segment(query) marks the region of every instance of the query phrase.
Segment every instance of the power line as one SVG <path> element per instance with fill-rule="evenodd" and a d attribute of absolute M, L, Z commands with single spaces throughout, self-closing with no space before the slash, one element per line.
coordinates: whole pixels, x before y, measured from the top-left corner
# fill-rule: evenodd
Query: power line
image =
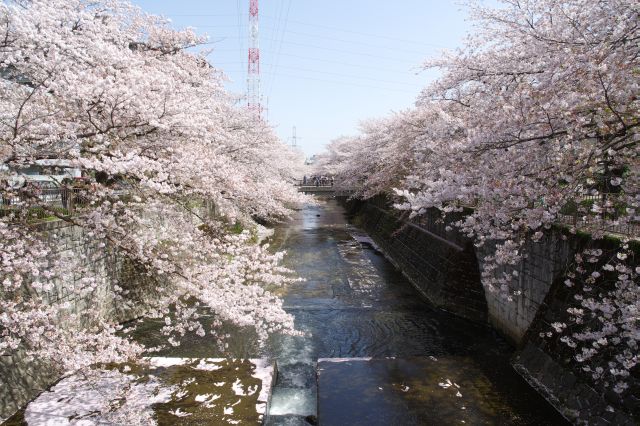
<path fill-rule="evenodd" d="M 297 67 L 287 66 L 282 66 L 284 68 L 296 71 L 310 72 L 314 72 L 329 75 L 351 78 L 362 79 L 377 82 L 392 84 L 398 84 L 414 86 L 414 84 L 405 82 L 385 80 L 367 77 L 363 77 L 362 75 L 354 75 L 338 73 L 327 71 L 320 71 L 316 70 Z"/>
<path fill-rule="evenodd" d="M 288 30 L 288 33 L 300 35 L 319 39 L 337 41 L 343 43 L 348 43 L 361 46 L 365 46 L 373 48 L 377 50 L 383 49 L 384 50 L 390 50 L 396 52 L 403 52 L 416 54 L 426 56 L 430 53 L 429 52 L 423 51 L 405 49 L 388 46 L 377 45 L 358 41 L 342 39 L 338 38 L 319 35 L 314 34 Z M 277 26 L 275 31 L 279 31 L 279 26 Z M 272 34 L 272 40 L 273 38 L 273 32 Z M 227 37 L 230 38 L 235 38 L 233 37 Z M 270 44 L 273 46 L 273 43 Z"/>
<path fill-rule="evenodd" d="M 247 68 L 244 60 L 245 57 L 244 52 L 245 51 L 244 46 L 244 42 L 242 20 L 243 12 L 242 14 L 241 0 L 237 0 L 237 16 L 238 38 L 240 51 L 241 63 L 244 68 Z"/>
<path fill-rule="evenodd" d="M 372 47 L 376 49 L 384 49 L 403 52 L 421 54 L 422 56 L 426 52 L 422 51 L 411 50 L 393 47 L 388 46 L 374 45 L 374 44 L 357 41 L 343 39 L 307 33 L 294 31 L 290 30 L 289 33 L 295 34 L 322 39 L 342 42 L 345 43 L 357 44 L 358 45 Z"/>
<path fill-rule="evenodd" d="M 353 78 L 361 80 L 367 80 L 375 82 L 379 82 L 383 83 L 392 84 L 406 85 L 414 87 L 416 85 L 413 83 L 409 83 L 405 81 L 396 81 L 380 79 L 363 76 L 361 74 L 357 75 L 349 74 L 338 73 L 329 71 L 320 71 L 322 70 L 304 68 L 292 66 L 282 66 L 282 68 L 297 71 L 310 72 L 315 73 L 349 78 Z M 214 66 L 227 65 L 238 65 L 238 62 L 223 62 L 219 63 L 213 64 Z M 277 74 L 273 69 L 273 64 L 266 63 L 265 66 L 270 66 L 270 71 L 266 73 L 272 75 Z M 221 71 L 232 71 L 229 69 L 221 68 Z"/>
<path fill-rule="evenodd" d="M 345 85 L 353 87 L 357 87 L 371 89 L 377 89 L 396 92 L 416 94 L 416 91 L 404 90 L 400 89 L 390 88 L 380 86 L 364 85 L 360 84 L 341 81 L 330 80 L 322 79 L 311 77 L 302 77 L 298 75 L 286 74 L 278 74 L 278 76 L 291 78 L 295 78 L 305 80 L 324 82 L 334 84 L 338 84 Z"/>
<path fill-rule="evenodd" d="M 344 85 L 353 87 L 357 87 L 371 89 L 376 89 L 416 95 L 420 91 L 417 89 L 414 91 L 395 88 L 386 87 L 382 86 L 366 85 L 357 83 L 342 81 L 322 79 L 319 78 L 302 76 L 298 74 L 288 74 L 278 73 L 277 76 L 304 80 L 324 82 L 327 83 Z M 232 70 L 235 72 L 238 70 Z M 270 74 L 269 72 L 264 74 Z"/>
<path fill-rule="evenodd" d="M 171 14 L 171 16 L 176 17 L 208 17 L 234 17 L 237 15 L 235 14 Z M 242 14 L 245 16 L 248 14 Z"/>
<path fill-rule="evenodd" d="M 409 61 L 405 59 L 399 59 L 377 55 L 360 52 L 349 51 L 349 50 L 338 49 L 301 43 L 290 41 L 284 41 L 285 44 L 295 45 L 298 46 L 317 49 L 322 50 L 332 51 L 340 53 L 344 53 L 350 55 L 355 55 L 364 56 L 392 61 L 410 63 L 414 63 L 414 61 Z"/>
<path fill-rule="evenodd" d="M 226 24 L 214 25 L 210 25 L 206 24 L 208 25 L 195 25 L 191 27 L 198 29 L 205 28 L 236 28 L 237 26 L 237 24 Z"/>
<path fill-rule="evenodd" d="M 268 50 L 270 52 L 276 51 L 276 48 L 275 48 L 282 23 L 282 20 L 284 12 L 284 0 L 278 0 L 277 4 L 276 15 L 277 17 L 273 31 L 271 31 Z M 267 92 L 267 88 L 269 79 L 266 79 L 264 87 L 265 93 Z"/>
<path fill-rule="evenodd" d="M 313 27 L 354 34 L 369 37 L 373 37 L 380 38 L 407 43 L 426 46 L 444 48 L 451 48 L 450 46 L 446 46 L 430 43 L 418 42 L 418 41 L 399 38 L 376 34 L 370 33 L 366 33 L 329 26 L 307 23 L 300 21 L 292 20 L 291 22 L 295 23 L 309 27 Z"/>
<path fill-rule="evenodd" d="M 292 1 L 293 0 L 289 0 L 283 30 L 277 52 L 275 56 L 275 67 L 271 68 L 270 71 L 272 70 L 273 74 L 269 81 L 269 88 L 267 96 L 269 97 L 271 93 L 273 86 L 274 86 L 280 59 L 280 55 L 284 38 L 286 35 L 288 22 Z"/>
<path fill-rule="evenodd" d="M 334 64 L 356 68 L 379 71 L 394 73 L 405 73 L 411 70 L 408 68 L 400 68 L 396 69 L 376 67 L 367 65 L 325 59 L 314 57 L 291 54 L 285 53 L 281 53 L 279 56 L 293 57 L 294 58 L 327 63 Z M 239 63 L 237 62 L 228 62 L 214 62 L 213 64 L 214 66 L 225 65 L 234 65 Z M 217 52 L 224 49 L 216 49 Z"/>
<path fill-rule="evenodd" d="M 340 49 L 331 48 L 303 43 L 294 42 L 286 40 L 282 42 L 285 44 L 292 45 L 314 49 L 330 51 L 352 55 L 363 56 L 395 62 L 401 62 L 416 65 L 416 61 L 411 60 L 394 58 L 386 56 L 382 56 L 378 55 Z M 233 51 L 233 49 L 217 49 L 220 51 Z"/>
<path fill-rule="evenodd" d="M 279 31 L 283 13 L 282 10 L 283 0 L 278 0 L 277 5 L 276 14 L 277 18 L 275 21 L 275 26 L 273 27 L 273 31 L 271 31 L 268 43 L 263 44 L 269 51 L 273 50 L 274 43 L 276 38 Z"/>
<path fill-rule="evenodd" d="M 336 31 L 369 37 L 373 37 L 417 45 L 449 49 L 454 48 L 451 46 L 446 46 L 438 44 L 419 41 L 406 39 L 384 35 L 362 32 L 330 26 L 314 24 L 297 20 L 291 20 L 289 22 L 307 27 L 314 27 L 322 29 Z M 173 14 L 170 16 L 179 17 L 217 17 L 234 16 L 236 15 L 214 14 Z M 268 15 L 262 15 L 262 18 L 271 19 L 275 19 L 275 17 Z"/>
<path fill-rule="evenodd" d="M 337 61 L 312 57 L 290 54 L 283 53 L 282 56 L 296 57 L 296 58 L 328 63 L 365 69 L 397 73 L 409 71 L 406 69 L 393 69 L 387 68 L 373 67 L 366 65 L 350 63 L 341 61 Z"/>

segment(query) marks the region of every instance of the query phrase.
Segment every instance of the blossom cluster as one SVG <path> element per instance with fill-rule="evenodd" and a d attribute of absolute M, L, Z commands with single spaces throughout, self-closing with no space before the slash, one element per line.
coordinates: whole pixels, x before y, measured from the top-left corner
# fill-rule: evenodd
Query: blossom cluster
<path fill-rule="evenodd" d="M 261 340 L 273 332 L 294 333 L 293 320 L 269 288 L 297 280 L 290 271 L 280 265 L 281 255 L 258 243 L 252 231 L 258 222 L 283 220 L 304 198 L 290 185 L 303 161 L 277 138 L 269 126 L 237 105 L 237 100 L 223 89 L 224 75 L 206 59 L 210 52 L 196 50 L 207 40 L 190 30 L 173 30 L 165 19 L 145 13 L 123 0 L 17 0 L 0 3 L 0 197 L 2 201 L 0 223 L 0 355 L 22 350 L 30 357 L 43 359 L 62 372 L 104 363 L 121 362 L 136 358 L 147 349 L 127 337 L 116 317 L 99 308 L 102 300 L 165 321 L 164 332 L 169 343 L 178 344 L 181 336 L 191 332 L 217 339 L 216 329 L 205 329 L 200 320 L 201 306 L 215 312 L 217 325 L 222 321 L 255 328 Z M 114 250 L 153 282 L 152 297 L 130 298 L 135 282 L 107 286 L 88 270 L 101 252 L 74 255 L 58 250 L 57 241 L 36 222 L 44 216 L 66 222 L 97 247 Z M 51 205 L 37 184 L 16 185 L 16 176 L 41 161 L 81 172 L 81 179 L 53 181 L 62 196 L 62 206 Z M 91 303 L 75 303 L 91 296 Z M 71 202 L 80 206 L 71 213 Z"/>
<path fill-rule="evenodd" d="M 516 265 L 522 258 L 525 241 L 538 241 L 558 222 L 589 232 L 595 238 L 637 226 L 640 216 L 640 157 L 637 150 L 640 139 L 640 44 L 639 11 L 637 1 L 549 0 L 521 1 L 502 0 L 494 8 L 472 0 L 469 7 L 477 28 L 468 38 L 464 47 L 427 62 L 424 67 L 441 69 L 441 76 L 422 91 L 414 108 L 363 123 L 360 135 L 334 140 L 318 165 L 343 185 L 356 190 L 356 195 L 365 198 L 384 193 L 395 197 L 397 208 L 419 215 L 434 207 L 443 213 L 468 212 L 455 226 L 479 246 L 490 244 L 495 253 L 482 261 L 482 284 L 510 299 L 515 296 L 517 276 L 500 272 L 504 265 Z M 614 367 L 629 370 L 635 361 L 629 363 L 624 351 L 633 349 L 639 332 L 638 307 L 640 300 L 636 276 L 628 264 L 614 292 L 600 291 L 582 308 L 598 316 L 606 309 L 611 320 L 631 328 L 625 335 L 633 337 L 621 353 L 624 359 Z M 609 321 L 603 321 L 596 332 L 579 336 L 588 345 L 600 350 L 599 338 L 609 330 Z"/>

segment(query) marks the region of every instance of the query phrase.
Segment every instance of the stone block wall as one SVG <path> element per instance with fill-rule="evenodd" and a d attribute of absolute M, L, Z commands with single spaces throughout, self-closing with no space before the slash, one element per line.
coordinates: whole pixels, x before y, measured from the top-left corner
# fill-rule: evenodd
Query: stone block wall
<path fill-rule="evenodd" d="M 58 375 L 45 363 L 37 361 L 27 362 L 26 357 L 23 351 L 18 351 L 10 356 L 0 356 L 0 422 L 9 417 L 33 398 L 46 389 L 58 379 Z"/>
<path fill-rule="evenodd" d="M 542 336 L 551 330 L 550 324 L 554 322 L 566 322 L 568 317 L 567 308 L 579 305 L 576 295 L 584 295 L 580 284 L 568 287 L 564 284 L 565 276 L 561 273 L 556 276 L 527 331 L 522 340 L 521 348 L 514 358 L 513 363 L 517 370 L 534 386 L 540 389 L 557 408 L 573 421 L 578 424 L 611 425 L 633 425 L 640 424 L 640 371 L 637 367 L 631 370 L 631 375 L 627 381 L 630 387 L 625 393 L 618 394 L 601 382 L 594 381 L 590 373 L 583 370 L 583 364 L 575 360 L 575 352 L 560 340 L 560 335 Z M 568 235 L 566 241 L 571 255 L 581 252 L 585 247 L 602 249 L 606 253 L 615 253 L 620 242 L 611 238 L 594 241 L 584 235 Z M 604 351 L 595 359 L 606 367 L 609 358 L 613 352 Z M 631 258 L 629 264 L 634 268 L 637 264 L 637 256 L 640 251 L 636 250 L 635 260 Z M 598 285 L 604 289 L 614 284 L 603 282 Z"/>
<path fill-rule="evenodd" d="M 446 224 L 434 215 L 426 215 L 419 221 L 408 220 L 399 216 L 385 205 L 382 200 L 375 200 L 363 205 L 359 213 L 362 226 L 386 255 L 405 275 L 420 292 L 435 306 L 470 320 L 485 322 L 487 315 L 487 307 L 480 279 L 477 261 L 472 242 L 463 238 L 454 231 L 446 231 Z"/>
<path fill-rule="evenodd" d="M 575 359 L 573 352 L 557 339 L 541 338 L 540 333 L 550 331 L 551 322 L 564 321 L 568 309 L 575 300 L 576 287 L 570 290 L 563 284 L 566 272 L 576 253 L 594 242 L 586 235 L 572 235 L 560 229 L 549 230 L 539 242 L 527 242 L 522 249 L 523 257 L 517 264 L 500 267 L 494 273 L 498 278 L 505 273 L 516 277 L 510 284 L 510 293 L 519 293 L 508 300 L 502 293 L 485 290 L 481 283 L 479 272 L 484 258 L 495 254 L 495 246 L 475 247 L 469 239 L 449 228 L 437 212 L 429 212 L 417 220 L 410 220 L 385 202 L 384 198 L 375 198 L 365 202 L 351 201 L 346 203 L 356 222 L 368 233 L 389 259 L 396 265 L 433 305 L 473 321 L 486 322 L 512 342 L 515 347 L 513 366 L 519 373 L 568 419 L 577 424 L 616 425 L 631 425 L 640 423 L 640 398 L 635 391 L 640 390 L 640 377 L 632 376 L 632 390 L 621 397 L 592 380 Z M 609 251 L 616 243 L 609 240 L 595 245 Z"/>
<path fill-rule="evenodd" d="M 610 398 L 610 392 L 592 384 L 570 366 L 570 360 L 559 356 L 533 341 L 528 341 L 522 349 L 518 351 L 513 360 L 513 365 L 516 370 L 563 415 L 575 424 L 606 426 L 606 425 L 631 426 L 638 424 L 634 417 L 638 415 L 640 405 L 638 397 L 629 394 L 625 399 L 630 402 L 615 403 L 616 397 Z"/>
<path fill-rule="evenodd" d="M 564 237 L 559 231 L 550 231 L 538 242 L 527 242 L 522 250 L 523 259 L 515 265 L 506 265 L 496 269 L 494 275 L 500 278 L 504 273 L 513 277 L 516 271 L 517 276 L 510 284 L 509 292 L 512 296 L 512 300 L 508 300 L 503 292 L 486 290 L 485 294 L 488 308 L 488 319 L 490 324 L 517 345 L 522 343 L 526 333 L 544 301 L 552 285 L 559 277 L 563 276 L 570 261 L 575 253 L 576 247 L 575 241 Z M 487 245 L 476 249 L 476 254 L 482 269 L 484 257 L 495 254 L 495 246 Z"/>
<path fill-rule="evenodd" d="M 68 301 L 75 312 L 86 311 L 89 307 L 94 317 L 99 315 L 120 322 L 135 318 L 140 314 L 146 297 L 150 296 L 154 279 L 144 274 L 126 258 L 104 241 L 94 238 L 81 228 L 62 221 L 40 223 L 39 228 L 45 238 L 49 239 L 56 256 L 64 256 L 72 260 L 74 265 L 64 279 L 57 280 L 53 289 L 42 295 L 51 302 Z M 28 361 L 23 351 L 18 351 L 10 356 L 0 356 L 0 419 L 7 418 L 46 388 L 59 379 L 55 369 L 41 361 Z M 111 298 L 113 285 L 132 290 L 128 296 L 140 309 L 124 310 L 121 304 Z M 74 287 L 81 289 L 81 296 L 69 290 Z M 91 317 L 84 320 L 90 321 Z"/>

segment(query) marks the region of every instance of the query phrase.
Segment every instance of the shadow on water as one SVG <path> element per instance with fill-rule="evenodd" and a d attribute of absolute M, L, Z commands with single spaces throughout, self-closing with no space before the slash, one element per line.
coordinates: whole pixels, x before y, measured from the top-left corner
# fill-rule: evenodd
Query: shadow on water
<path fill-rule="evenodd" d="M 338 383 L 347 376 L 339 372 L 335 383 L 329 384 L 341 400 L 334 398 L 330 409 L 337 415 L 348 415 L 354 407 L 347 393 L 375 385 L 375 378 L 385 377 L 395 398 L 394 388 L 408 387 L 412 390 L 401 391 L 401 405 L 381 404 L 374 399 L 364 406 L 378 423 L 350 421 L 349 424 L 396 424 L 380 422 L 384 418 L 393 418 L 393 414 L 382 410 L 406 410 L 410 407 L 430 407 L 404 419 L 410 424 L 437 424 L 426 420 L 425 415 L 441 424 L 558 425 L 567 423 L 511 368 L 509 361 L 514 349 L 486 326 L 472 323 L 430 306 L 397 269 L 370 245 L 358 242 L 354 237 L 365 234 L 349 223 L 344 209 L 333 199 L 326 199 L 316 206 L 309 206 L 296 213 L 293 219 L 277 227 L 270 242 L 273 250 L 286 250 L 285 265 L 296 271 L 306 281 L 274 291 L 284 299 L 286 310 L 294 315 L 297 328 L 307 333 L 305 337 L 273 336 L 266 348 L 257 348 L 252 331 L 229 327 L 228 349 L 222 352 L 211 339 L 188 336 L 180 347 L 169 349 L 156 355 L 190 357 L 233 357 L 250 358 L 269 356 L 277 360 L 279 373 L 271 404 L 272 419 L 287 415 L 316 416 L 316 399 L 323 407 L 323 395 L 316 397 L 316 363 L 319 358 L 397 358 L 393 362 L 372 364 L 353 368 L 354 376 L 346 383 Z M 144 323 L 135 334 L 149 344 L 161 341 L 158 324 Z M 463 399 L 437 392 L 448 389 L 448 380 L 464 387 Z M 393 373 L 397 368 L 413 377 L 409 380 Z M 413 366 L 399 359 L 418 359 Z M 346 385 L 346 396 L 337 391 Z M 358 368 L 367 374 L 357 376 Z"/>
<path fill-rule="evenodd" d="M 273 248 L 288 250 L 284 263 L 305 278 L 306 282 L 284 289 L 281 293 L 288 311 L 295 315 L 297 327 L 312 336 L 304 338 L 276 338 L 270 350 L 280 364 L 298 366 L 313 362 L 319 358 L 388 357 L 408 359 L 420 357 L 419 368 L 403 363 L 403 371 L 411 373 L 416 368 L 413 382 L 403 397 L 403 404 L 431 406 L 430 418 L 435 421 L 434 413 L 454 412 L 460 414 L 440 417 L 444 423 L 491 424 L 545 425 L 566 424 L 553 408 L 528 385 L 511 367 L 509 361 L 514 349 L 488 327 L 461 319 L 446 312 L 432 308 L 394 266 L 369 244 L 361 244 L 353 238 L 364 233 L 348 222 L 344 209 L 334 199 L 326 199 L 320 206 L 306 207 L 293 220 L 276 230 L 272 243 Z M 432 393 L 450 378 L 465 384 L 466 413 L 461 415 L 458 398 L 435 398 Z M 364 377 L 353 373 L 340 377 L 349 377 L 348 388 L 352 392 L 377 375 L 370 367 Z M 354 410 L 353 400 L 348 394 L 335 393 L 330 410 Z M 391 407 L 373 402 L 366 407 L 374 413 L 372 418 L 382 419 L 385 415 L 375 408 L 387 409 Z M 382 365 L 393 371 L 399 361 L 376 363 L 376 371 L 390 374 Z M 416 414 L 414 424 L 427 424 L 421 414 Z M 432 391 L 416 392 L 421 386 L 431 386 Z M 331 389 L 335 391 L 337 383 L 331 383 Z M 354 382 L 359 376 L 363 383 Z M 319 400 L 322 408 L 323 394 Z"/>

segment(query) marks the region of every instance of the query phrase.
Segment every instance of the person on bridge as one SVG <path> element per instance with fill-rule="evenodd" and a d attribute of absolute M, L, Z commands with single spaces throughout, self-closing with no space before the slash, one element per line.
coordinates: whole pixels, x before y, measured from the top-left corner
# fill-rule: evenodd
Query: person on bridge
<path fill-rule="evenodd" d="M 303 177 L 303 186 L 306 186 L 307 182 L 307 177 L 305 174 Z"/>

